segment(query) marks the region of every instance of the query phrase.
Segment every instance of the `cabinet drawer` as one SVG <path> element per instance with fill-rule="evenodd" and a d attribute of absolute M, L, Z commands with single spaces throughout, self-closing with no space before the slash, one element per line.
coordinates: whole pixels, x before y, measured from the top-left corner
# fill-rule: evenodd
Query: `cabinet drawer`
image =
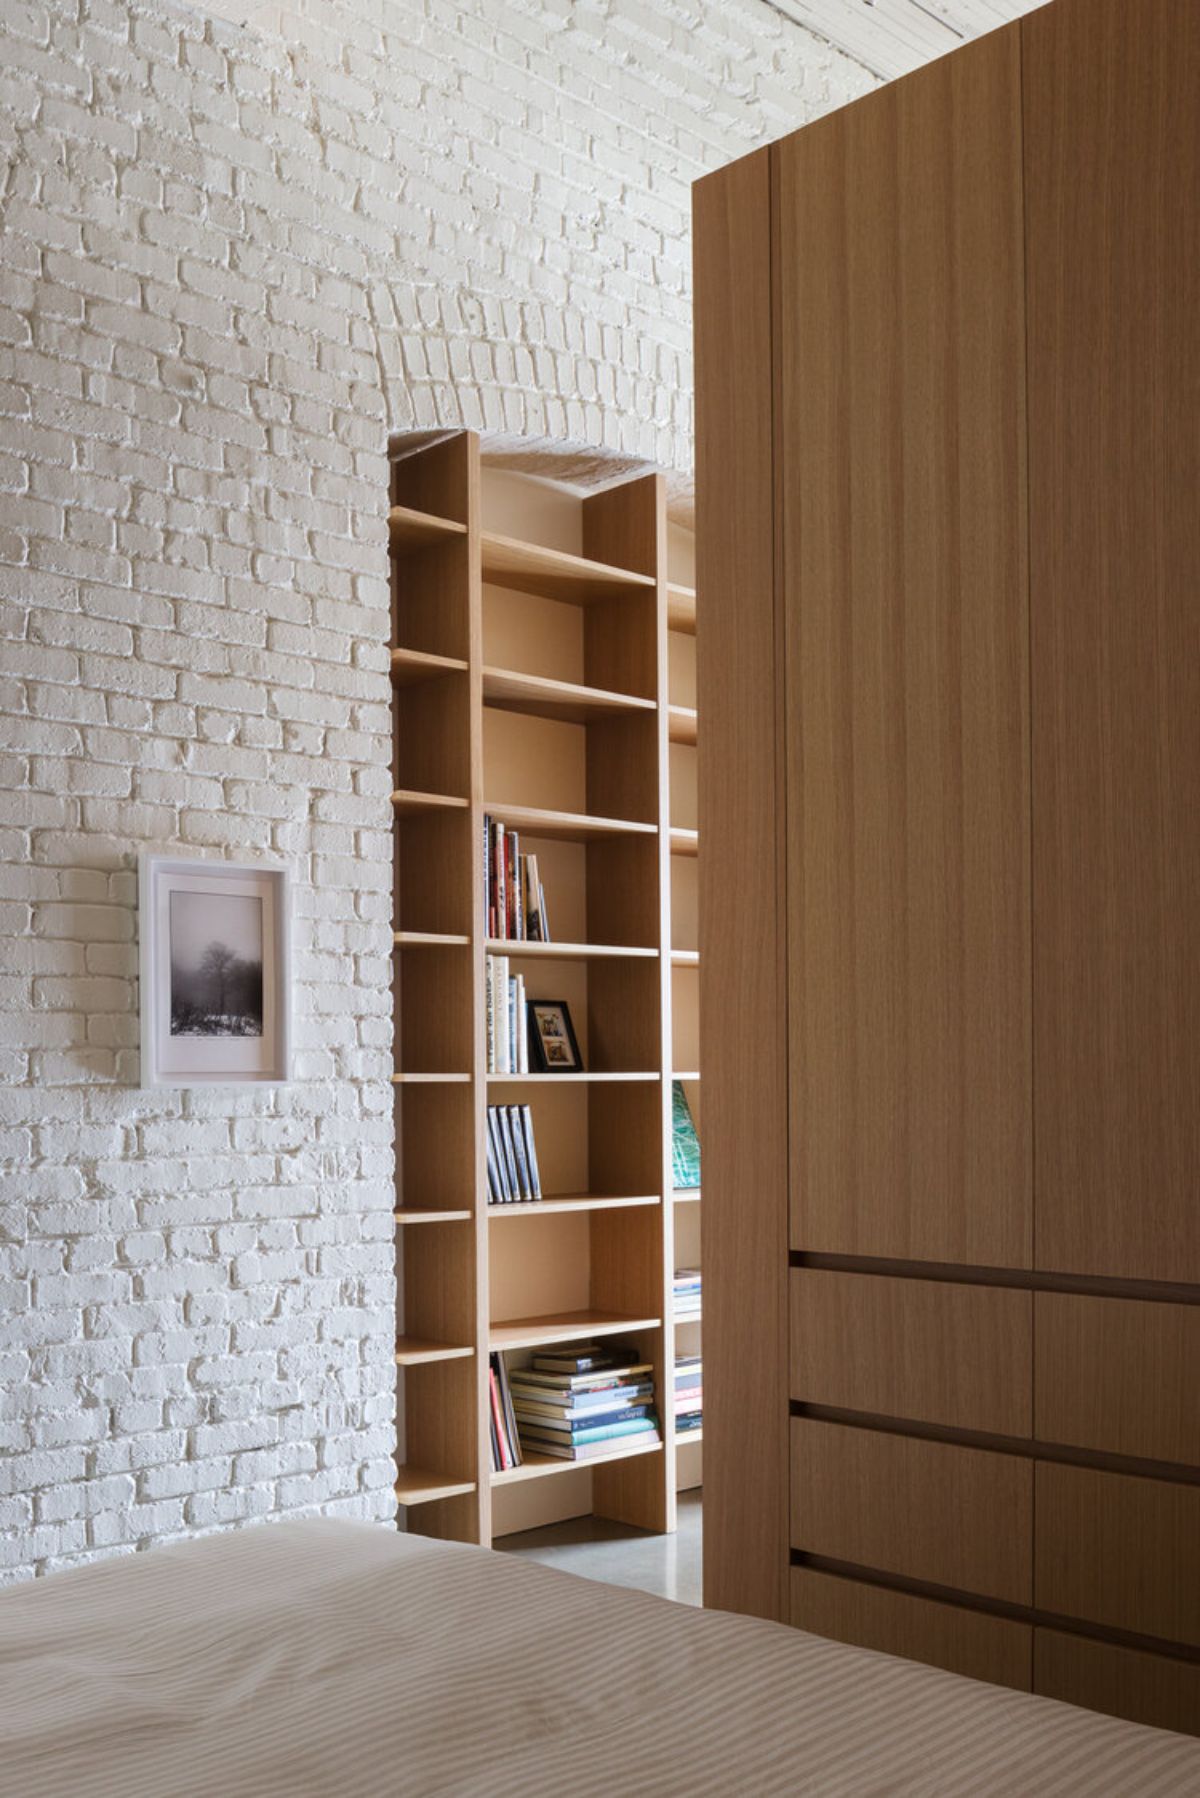
<path fill-rule="evenodd" d="M 1056 1293 L 1038 1293 L 1035 1300 L 1036 1339 L 1035 1435 L 1041 1440 L 1189 1465 L 1200 1464 L 1200 1398 L 1197 1394 L 1197 1375 L 1200 1370 L 1200 1307 Z"/>
<path fill-rule="evenodd" d="M 973 1678 L 1028 1691 L 1030 1687 L 1032 1629 L 1028 1625 L 806 1568 L 791 1569 L 791 1621 L 794 1626 L 828 1638 L 937 1666 Z"/>
<path fill-rule="evenodd" d="M 1031 1541 L 1032 1463 L 1019 1457 L 808 1419 L 791 1420 L 791 1541 L 794 1549 L 965 1591 L 1028 1605 L 1032 1596 Z"/>
<path fill-rule="evenodd" d="M 1038 1627 L 1034 1633 L 1034 1691 L 1045 1696 L 1159 1728 L 1200 1735 L 1200 1663 L 1186 1662 Z"/>
<path fill-rule="evenodd" d="M 1031 1436 L 1032 1336 L 1031 1294 L 1010 1289 L 812 1269 L 794 1269 L 790 1276 L 791 1397 L 795 1400 L 906 1419 L 1022 1437 Z"/>
<path fill-rule="evenodd" d="M 1037 1510 L 1035 1602 L 1039 1610 L 1200 1647 L 1200 1487 L 1043 1462 L 1035 1473 Z"/>

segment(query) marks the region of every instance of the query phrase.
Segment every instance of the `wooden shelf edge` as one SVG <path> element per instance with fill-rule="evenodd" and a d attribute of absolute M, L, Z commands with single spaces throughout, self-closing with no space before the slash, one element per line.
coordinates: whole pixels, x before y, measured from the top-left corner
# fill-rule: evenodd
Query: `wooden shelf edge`
<path fill-rule="evenodd" d="M 525 1347 L 535 1347 L 567 1342 L 580 1338 L 662 1328 L 662 1319 L 595 1312 L 580 1312 L 520 1319 L 502 1320 L 491 1324 L 489 1331 L 489 1347 L 493 1352 Z"/>
<path fill-rule="evenodd" d="M 475 1352 L 473 1346 L 430 1341 L 425 1339 L 400 1337 L 396 1341 L 394 1354 L 396 1364 L 400 1366 L 411 1366 L 472 1357 Z"/>
<path fill-rule="evenodd" d="M 652 712 L 657 708 L 654 700 L 618 692 L 490 666 L 482 669 L 483 704 L 498 709 L 578 723 L 586 722 L 589 717 Z"/>
<path fill-rule="evenodd" d="M 467 536 L 467 526 L 458 521 L 404 506 L 391 506 L 387 516 L 390 545 L 393 551 L 417 551 L 441 542 L 446 542 Z"/>
<path fill-rule="evenodd" d="M 610 1072 L 585 1070 L 581 1072 L 509 1074 L 501 1073 L 489 1073 L 486 1077 L 488 1084 L 542 1084 L 546 1085 L 593 1084 L 624 1084 L 660 1081 L 664 1077 L 657 1071 Z"/>
<path fill-rule="evenodd" d="M 671 962 L 673 967 L 682 968 L 698 968 L 700 964 L 699 950 L 692 950 L 672 949 L 671 954 Z"/>
<path fill-rule="evenodd" d="M 677 1203 L 700 1202 L 701 1198 L 701 1188 L 686 1188 L 682 1189 L 673 1189 L 672 1194 L 673 1201 Z"/>
<path fill-rule="evenodd" d="M 452 674 L 462 674 L 468 672 L 468 664 L 465 660 L 447 657 L 427 652 L 394 647 L 391 653 L 390 668 L 393 685 L 400 687 L 413 685 L 422 681 L 435 679 Z"/>
<path fill-rule="evenodd" d="M 469 809 L 469 800 L 464 797 L 435 794 L 410 790 L 399 789 L 393 792 L 391 800 L 394 813 L 398 816 L 413 816 L 438 810 L 452 810 Z"/>
<path fill-rule="evenodd" d="M 472 1493 L 477 1489 L 475 1481 L 460 1481 L 439 1472 L 402 1464 L 398 1466 L 394 1490 L 398 1503 L 406 1507 Z"/>
<path fill-rule="evenodd" d="M 583 840 L 616 835 L 657 836 L 657 825 L 647 822 L 616 819 L 588 814 L 577 814 L 542 808 L 529 807 L 490 800 L 484 803 L 484 812 L 507 826 L 526 831 L 529 835 L 568 840 Z"/>
<path fill-rule="evenodd" d="M 673 826 L 670 830 L 670 848 L 673 855 L 696 857 L 699 852 L 699 832 L 694 829 Z"/>
<path fill-rule="evenodd" d="M 474 1214 L 468 1209 L 444 1209 L 413 1207 L 396 1207 L 393 1213 L 395 1220 L 402 1225 L 425 1223 L 438 1223 L 470 1221 Z"/>
<path fill-rule="evenodd" d="M 694 635 L 696 628 L 696 589 L 680 583 L 667 581 L 667 614 L 668 628 L 684 634 Z"/>
<path fill-rule="evenodd" d="M 695 708 L 672 705 L 668 707 L 668 735 L 671 742 L 678 745 L 696 746 L 698 740 L 697 713 Z"/>
<path fill-rule="evenodd" d="M 641 1455 L 662 1453 L 663 1444 L 659 1442 L 614 1451 L 601 1457 L 578 1461 L 540 1455 L 533 1451 L 526 1452 L 521 1466 L 500 1472 L 492 1472 L 490 1477 L 492 1486 L 511 1484 L 556 1473 L 589 1469 Z"/>
<path fill-rule="evenodd" d="M 398 948 L 445 947 L 469 947 L 471 939 L 466 934 L 434 933 L 403 931 L 394 933 L 394 945 Z"/>
<path fill-rule="evenodd" d="M 572 603 L 586 603 L 639 591 L 653 592 L 656 585 L 654 577 L 485 530 L 481 537 L 482 578 L 486 583 Z"/>
<path fill-rule="evenodd" d="M 471 1084 L 472 1076 L 469 1072 L 396 1072 L 391 1077 L 393 1085 Z"/>
<path fill-rule="evenodd" d="M 659 959 L 659 949 L 640 946 L 609 945 L 488 938 L 484 944 L 488 953 L 508 955 L 511 959 L 532 958 L 551 960 L 626 959 Z"/>
<path fill-rule="evenodd" d="M 488 1217 L 547 1215 L 570 1212 L 593 1211 L 656 1206 L 662 1202 L 656 1195 L 623 1196 L 582 1195 L 549 1195 L 540 1200 L 489 1204 L 487 1210 Z"/>

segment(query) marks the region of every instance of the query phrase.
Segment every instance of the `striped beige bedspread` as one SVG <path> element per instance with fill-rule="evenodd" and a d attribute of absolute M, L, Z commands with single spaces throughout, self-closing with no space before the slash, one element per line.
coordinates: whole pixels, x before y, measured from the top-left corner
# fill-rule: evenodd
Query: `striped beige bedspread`
<path fill-rule="evenodd" d="M 1126 1798 L 1200 1794 L 1200 1742 L 994 1688 L 762 1622 L 695 1610 L 474 1549 L 403 1536 L 382 1527 L 315 1520 L 243 1530 L 63 1574 L 0 1595 L 0 1791 L 15 1798 L 280 1798 L 463 1794 L 588 1795 L 949 1794 L 1119 1794 Z"/>

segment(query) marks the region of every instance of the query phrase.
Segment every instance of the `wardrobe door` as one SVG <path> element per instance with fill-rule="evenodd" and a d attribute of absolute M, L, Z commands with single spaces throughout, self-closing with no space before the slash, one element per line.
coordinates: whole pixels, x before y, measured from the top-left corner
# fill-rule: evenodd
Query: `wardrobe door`
<path fill-rule="evenodd" d="M 1200 330 L 1200 8 L 1191 0 L 1060 0 L 1022 20 L 1029 366 L 1037 1265 L 1049 1271 L 1200 1282 L 1200 609 L 1196 598 L 1200 558 Z"/>
<path fill-rule="evenodd" d="M 785 626 L 792 1248 L 860 1255 L 1027 1267 L 1031 1256 L 1029 861 L 1024 366 L 1019 33 L 1003 29 L 776 145 L 781 574 Z"/>

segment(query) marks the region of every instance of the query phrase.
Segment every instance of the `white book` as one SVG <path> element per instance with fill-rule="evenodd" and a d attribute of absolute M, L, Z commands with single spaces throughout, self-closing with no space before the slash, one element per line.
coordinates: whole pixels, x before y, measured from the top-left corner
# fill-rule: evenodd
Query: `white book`
<path fill-rule="evenodd" d="M 503 1075 L 513 1073 L 511 1036 L 508 999 L 509 983 L 509 957 L 497 956 L 493 989 L 496 1018 L 497 1050 L 496 1055 L 496 1072 Z"/>

